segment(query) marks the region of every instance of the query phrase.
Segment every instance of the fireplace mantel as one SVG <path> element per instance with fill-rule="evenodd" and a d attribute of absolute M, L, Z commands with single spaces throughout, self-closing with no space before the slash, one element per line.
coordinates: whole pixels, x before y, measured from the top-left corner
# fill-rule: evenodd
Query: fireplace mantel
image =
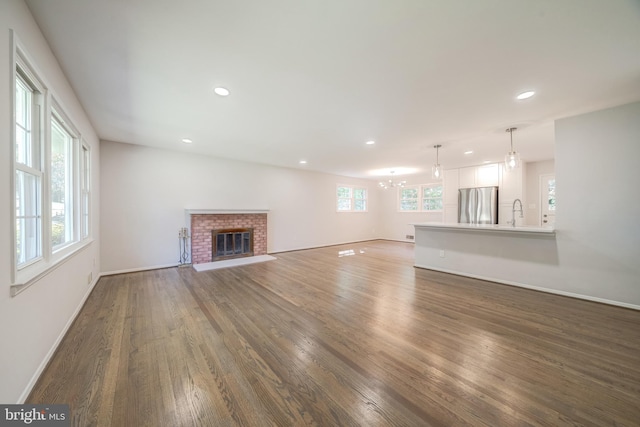
<path fill-rule="evenodd" d="M 207 214 L 250 214 L 269 213 L 269 209 L 185 209 L 186 215 Z"/>

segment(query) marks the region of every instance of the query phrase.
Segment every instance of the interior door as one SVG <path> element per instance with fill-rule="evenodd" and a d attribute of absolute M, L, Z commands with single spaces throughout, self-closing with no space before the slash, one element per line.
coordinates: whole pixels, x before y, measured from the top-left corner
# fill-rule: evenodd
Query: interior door
<path fill-rule="evenodd" d="M 548 226 L 555 227 L 556 200 L 556 189 L 555 174 L 540 175 L 540 204 L 541 208 L 540 223 L 541 226 Z"/>

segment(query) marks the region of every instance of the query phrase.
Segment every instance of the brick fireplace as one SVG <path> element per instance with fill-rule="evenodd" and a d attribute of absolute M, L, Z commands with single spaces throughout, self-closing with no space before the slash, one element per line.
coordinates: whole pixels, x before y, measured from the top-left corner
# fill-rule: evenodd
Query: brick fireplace
<path fill-rule="evenodd" d="M 193 211 L 187 211 L 190 217 L 191 235 L 191 258 L 192 264 L 210 263 L 213 259 L 213 246 L 212 235 L 215 230 L 240 229 L 253 229 L 253 255 L 267 255 L 267 212 L 253 213 L 244 213 L 240 212 L 228 213 L 204 213 Z"/>

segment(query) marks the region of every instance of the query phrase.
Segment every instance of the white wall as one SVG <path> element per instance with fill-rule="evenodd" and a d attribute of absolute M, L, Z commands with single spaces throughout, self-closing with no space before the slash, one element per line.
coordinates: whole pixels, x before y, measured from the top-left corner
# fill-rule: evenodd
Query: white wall
<path fill-rule="evenodd" d="M 178 229 L 185 226 L 185 209 L 268 209 L 268 253 L 372 239 L 379 236 L 377 214 L 380 201 L 375 181 L 342 177 L 296 169 L 281 168 L 169 151 L 134 145 L 103 141 L 101 145 L 102 264 L 104 272 L 122 271 L 176 264 L 178 260 Z M 369 190 L 369 213 L 337 213 L 335 196 L 337 184 L 354 184 L 366 186 Z"/>
<path fill-rule="evenodd" d="M 540 176 L 543 175 L 555 173 L 555 164 L 554 160 L 546 160 L 548 161 L 532 162 L 526 163 L 526 169 L 525 190 L 526 198 L 524 201 L 526 224 L 529 225 L 540 225 Z"/>
<path fill-rule="evenodd" d="M 60 339 L 93 285 L 87 285 L 87 277 L 90 272 L 96 279 L 100 270 L 99 259 L 99 207 L 96 202 L 99 192 L 99 142 L 90 123 L 26 6 L 21 0 L 0 1 L 0 100 L 0 130 L 0 199 L 4 208 L 0 210 L 0 279 L 3 289 L 0 293 L 0 340 L 2 347 L 0 354 L 0 403 L 14 403 L 23 401 L 48 359 L 54 346 Z M 11 245 L 11 213 L 7 206 L 13 191 L 9 181 L 12 173 L 10 156 L 12 119 L 12 113 L 9 101 L 11 88 L 10 72 L 12 68 L 11 59 L 10 28 L 15 31 L 42 78 L 92 149 L 93 181 L 94 201 L 92 201 L 94 242 L 82 250 L 15 297 L 10 297 L 11 271 L 10 257 Z"/>
<path fill-rule="evenodd" d="M 640 306 L 640 200 L 637 188 L 640 181 L 640 169 L 638 165 L 640 157 L 640 102 L 556 121 L 555 159 L 557 203 L 556 226 L 558 233 L 558 249 L 563 273 L 559 280 L 558 286 L 568 286 L 582 293 L 618 301 L 623 301 Z"/>
<path fill-rule="evenodd" d="M 491 280 L 640 309 L 640 200 L 637 189 L 640 178 L 640 169 L 637 165 L 640 153 L 640 102 L 557 121 L 555 148 L 557 206 L 555 238 L 543 235 L 513 235 L 507 232 L 467 231 L 443 231 L 423 228 L 418 230 L 415 257 L 417 266 L 483 278 Z"/>

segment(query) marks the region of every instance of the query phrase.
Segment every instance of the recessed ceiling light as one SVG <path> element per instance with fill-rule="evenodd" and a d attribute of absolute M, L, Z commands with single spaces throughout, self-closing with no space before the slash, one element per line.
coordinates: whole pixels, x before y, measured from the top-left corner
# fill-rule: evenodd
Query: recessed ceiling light
<path fill-rule="evenodd" d="M 227 89 L 223 87 L 216 87 L 215 89 L 214 87 L 214 92 L 220 96 L 228 96 L 230 93 L 231 92 Z"/>
<path fill-rule="evenodd" d="M 192 140 L 187 138 L 183 138 L 182 141 L 183 143 L 190 144 L 193 142 Z"/>
<path fill-rule="evenodd" d="M 370 140 L 366 142 L 366 145 L 374 145 L 375 143 L 375 141 L 374 140 Z"/>
<path fill-rule="evenodd" d="M 533 96 L 536 93 L 533 91 L 526 91 L 528 92 L 524 92 L 518 95 L 517 98 L 518 100 L 522 100 L 527 99 Z"/>
<path fill-rule="evenodd" d="M 302 164 L 307 164 L 307 161 L 305 160 L 300 160 L 299 163 Z"/>
<path fill-rule="evenodd" d="M 474 152 L 471 150 L 467 151 L 465 151 L 464 154 L 467 155 L 471 154 Z"/>

